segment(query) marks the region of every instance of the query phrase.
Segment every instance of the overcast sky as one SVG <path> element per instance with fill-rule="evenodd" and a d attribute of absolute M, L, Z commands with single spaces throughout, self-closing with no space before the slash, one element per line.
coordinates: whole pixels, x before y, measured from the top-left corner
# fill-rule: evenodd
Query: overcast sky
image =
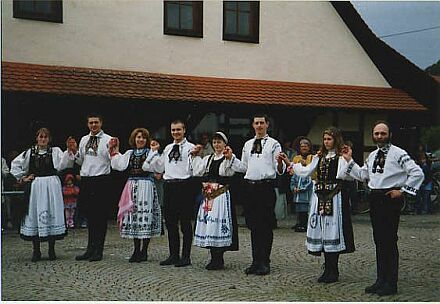
<path fill-rule="evenodd" d="M 440 60 L 440 1 L 367 1 L 352 1 L 353 4 L 373 32 L 379 37 L 390 35 L 381 39 L 419 67 L 424 69 Z M 405 34 L 403 32 L 412 32 Z"/>

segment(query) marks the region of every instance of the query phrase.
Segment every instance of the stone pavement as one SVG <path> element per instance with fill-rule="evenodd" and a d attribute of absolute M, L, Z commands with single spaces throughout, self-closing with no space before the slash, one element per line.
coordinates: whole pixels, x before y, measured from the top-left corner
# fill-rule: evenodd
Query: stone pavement
<path fill-rule="evenodd" d="M 403 215 L 399 229 L 400 267 L 399 293 L 395 296 L 381 297 L 365 294 L 362 290 L 375 280 L 375 257 L 369 215 L 357 215 L 353 217 L 357 252 L 340 256 L 340 281 L 332 284 L 319 284 L 315 281 L 321 273 L 322 258 L 308 255 L 304 245 L 305 233 L 295 233 L 291 229 L 294 219 L 279 221 L 280 228 L 274 231 L 274 240 L 270 275 L 261 277 L 252 275 L 247 276 L 242 272 L 250 264 L 250 236 L 247 228 L 239 227 L 240 251 L 225 253 L 226 269 L 221 271 L 208 271 L 203 268 L 208 260 L 208 251 L 193 246 L 192 266 L 181 268 L 170 266 L 159 266 L 159 261 L 167 257 L 168 251 L 166 236 L 151 240 L 148 262 L 128 264 L 132 249 L 132 241 L 120 238 L 115 223 L 109 225 L 103 262 L 75 262 L 74 256 L 83 252 L 86 241 L 86 229 L 70 230 L 67 238 L 58 242 L 56 247 L 58 259 L 54 261 L 47 261 L 47 243 L 42 244 L 43 260 L 36 263 L 30 262 L 32 243 L 21 240 L 16 233 L 10 231 L 2 234 L 1 287 L 1 300 L 84 300 L 95 301 L 99 300 L 162 301 L 440 301 L 440 214 L 423 216 Z"/>

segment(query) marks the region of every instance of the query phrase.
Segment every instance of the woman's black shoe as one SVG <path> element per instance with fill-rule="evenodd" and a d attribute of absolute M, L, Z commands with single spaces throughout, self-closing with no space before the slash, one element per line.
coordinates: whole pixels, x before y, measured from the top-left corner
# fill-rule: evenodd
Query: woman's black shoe
<path fill-rule="evenodd" d="M 41 260 L 41 252 L 38 252 L 34 251 L 31 259 L 32 262 L 36 262 L 40 260 Z"/>

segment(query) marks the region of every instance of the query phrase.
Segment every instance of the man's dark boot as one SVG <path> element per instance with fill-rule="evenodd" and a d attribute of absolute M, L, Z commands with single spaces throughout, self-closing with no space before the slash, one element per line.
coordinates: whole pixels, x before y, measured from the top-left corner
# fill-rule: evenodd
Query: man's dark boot
<path fill-rule="evenodd" d="M 170 255 L 167 259 L 160 262 L 160 265 L 162 266 L 171 265 L 175 265 L 179 260 L 180 262 L 180 259 L 178 255 Z"/>
<path fill-rule="evenodd" d="M 394 284 L 386 282 L 375 292 L 380 296 L 384 296 L 397 294 L 397 284 Z"/>
<path fill-rule="evenodd" d="M 95 245 L 93 239 L 93 233 L 90 228 L 90 222 L 89 220 L 88 229 L 88 242 L 86 252 L 81 255 L 76 256 L 75 259 L 78 261 L 89 260 L 89 259 L 92 255 L 95 249 L 94 248 Z"/>
<path fill-rule="evenodd" d="M 375 283 L 365 288 L 365 293 L 368 293 L 373 294 L 377 292 L 384 284 L 384 280 L 378 278 Z"/>

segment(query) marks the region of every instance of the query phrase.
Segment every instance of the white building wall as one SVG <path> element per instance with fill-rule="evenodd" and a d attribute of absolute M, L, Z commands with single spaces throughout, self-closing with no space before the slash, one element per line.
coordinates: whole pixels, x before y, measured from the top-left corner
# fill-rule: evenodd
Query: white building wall
<path fill-rule="evenodd" d="M 329 2 L 264 1 L 260 2 L 260 44 L 222 41 L 222 1 L 204 1 L 204 38 L 198 38 L 163 35 L 163 1 L 129 0 L 63 0 L 63 23 L 61 24 L 12 18 L 12 0 L 3 0 L 2 5 L 2 60 L 6 61 L 53 65 L 116 69 L 174 74 L 285 81 L 390 87 L 340 18 Z"/>

